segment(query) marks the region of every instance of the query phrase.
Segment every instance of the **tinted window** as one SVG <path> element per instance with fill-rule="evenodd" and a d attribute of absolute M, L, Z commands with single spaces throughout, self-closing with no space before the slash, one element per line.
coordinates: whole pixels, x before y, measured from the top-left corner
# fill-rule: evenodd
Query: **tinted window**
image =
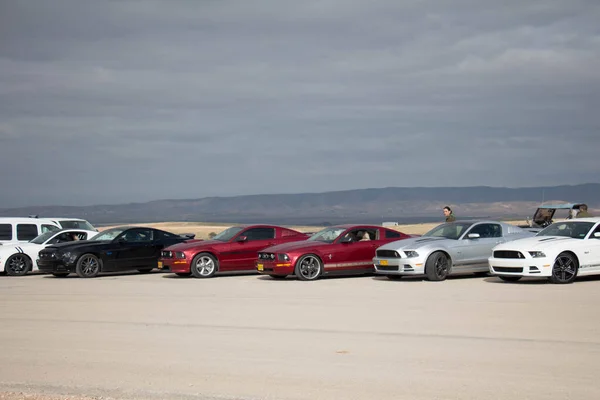
<path fill-rule="evenodd" d="M 179 236 L 168 232 L 157 230 L 155 230 L 154 233 L 154 240 L 169 239 L 174 239 L 179 238 Z"/>
<path fill-rule="evenodd" d="M 41 227 L 41 232 L 43 233 L 50 232 L 54 232 L 60 230 L 60 228 L 54 225 L 50 225 L 44 224 Z"/>
<path fill-rule="evenodd" d="M 79 229 L 90 230 L 94 230 L 93 226 L 86 221 L 72 220 L 67 220 L 63 221 L 60 221 L 61 226 L 65 229 Z"/>
<path fill-rule="evenodd" d="M 266 240 L 275 238 L 275 228 L 253 228 L 244 232 L 241 236 L 246 236 L 248 241 L 262 240 Z"/>
<path fill-rule="evenodd" d="M 501 226 L 497 224 L 480 224 L 473 227 L 468 233 L 478 233 L 480 236 L 480 238 L 486 238 L 501 237 L 502 233 Z"/>
<path fill-rule="evenodd" d="M 400 232 L 388 230 L 386 230 L 385 233 L 385 237 L 388 238 L 400 238 L 401 236 Z"/>
<path fill-rule="evenodd" d="M 124 232 L 120 239 L 123 238 L 127 242 L 152 242 L 152 230 L 143 228 L 137 228 L 135 229 L 131 229 Z"/>
<path fill-rule="evenodd" d="M 17 240 L 26 240 L 28 241 L 33 239 L 37 237 L 38 235 L 38 229 L 37 225 L 33 224 L 18 224 L 17 227 Z"/>
<path fill-rule="evenodd" d="M 0 240 L 12 240 L 12 225 L 10 224 L 0 224 Z"/>

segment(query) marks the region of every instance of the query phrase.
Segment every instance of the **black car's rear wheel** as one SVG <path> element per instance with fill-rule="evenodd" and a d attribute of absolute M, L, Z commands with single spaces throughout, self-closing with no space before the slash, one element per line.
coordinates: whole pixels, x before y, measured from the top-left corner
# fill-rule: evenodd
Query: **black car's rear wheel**
<path fill-rule="evenodd" d="M 450 271 L 450 261 L 448 257 L 442 252 L 438 251 L 430 255 L 427 260 L 425 270 L 427 277 L 430 281 L 441 281 L 445 280 L 448 275 Z"/>
<path fill-rule="evenodd" d="M 22 276 L 26 274 L 30 271 L 32 267 L 32 263 L 29 257 L 21 253 L 11 255 L 6 261 L 5 268 L 7 276 Z"/>
<path fill-rule="evenodd" d="M 218 269 L 218 262 L 216 258 L 212 255 L 208 253 L 200 253 L 193 258 L 191 265 L 191 271 L 192 275 L 196 278 L 208 278 L 214 276 Z"/>
<path fill-rule="evenodd" d="M 98 257 L 92 254 L 84 254 L 78 259 L 76 267 L 76 272 L 79 277 L 84 278 L 92 278 L 97 276 L 100 271 L 101 267 L 100 261 Z"/>
<path fill-rule="evenodd" d="M 295 271 L 295 275 L 301 280 L 306 281 L 310 281 L 315 280 L 319 278 L 323 271 L 323 266 L 321 260 L 317 256 L 312 254 L 308 254 L 303 256 L 297 261 Z"/>

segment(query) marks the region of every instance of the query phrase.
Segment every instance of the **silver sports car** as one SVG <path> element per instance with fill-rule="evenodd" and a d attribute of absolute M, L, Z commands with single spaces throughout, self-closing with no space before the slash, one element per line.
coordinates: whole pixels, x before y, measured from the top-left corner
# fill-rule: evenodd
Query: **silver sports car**
<path fill-rule="evenodd" d="M 420 237 L 392 242 L 380 247 L 376 251 L 376 256 L 373 260 L 376 273 L 388 276 L 390 279 L 399 278 L 404 275 L 416 275 L 425 274 L 430 281 L 443 281 L 449 274 L 464 273 L 485 273 L 489 271 L 488 260 L 492 252 L 492 248 L 501 243 L 522 238 L 534 236 L 535 232 L 502 222 L 483 220 L 475 221 L 457 221 L 440 225 Z"/>

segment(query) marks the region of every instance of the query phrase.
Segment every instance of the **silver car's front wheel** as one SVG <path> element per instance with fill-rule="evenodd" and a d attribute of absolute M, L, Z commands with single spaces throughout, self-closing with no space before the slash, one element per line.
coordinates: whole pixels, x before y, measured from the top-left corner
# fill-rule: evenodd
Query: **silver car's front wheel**
<path fill-rule="evenodd" d="M 215 257 L 208 253 L 201 253 L 196 255 L 192 261 L 191 268 L 191 272 L 194 277 L 199 278 L 208 278 L 214 276 L 218 269 L 218 262 Z"/>
<path fill-rule="evenodd" d="M 300 280 L 307 281 L 317 280 L 322 273 L 323 267 L 321 260 L 315 255 L 309 254 L 301 257 L 296 264 L 295 273 Z"/>

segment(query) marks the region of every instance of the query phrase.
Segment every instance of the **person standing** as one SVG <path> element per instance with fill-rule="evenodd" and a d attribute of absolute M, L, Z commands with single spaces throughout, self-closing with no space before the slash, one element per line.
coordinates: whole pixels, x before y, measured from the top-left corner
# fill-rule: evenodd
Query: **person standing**
<path fill-rule="evenodd" d="M 445 206 L 443 209 L 444 216 L 446 217 L 445 222 L 452 222 L 456 221 L 456 219 L 450 207 L 449 206 Z"/>
<path fill-rule="evenodd" d="M 591 217 L 591 216 L 588 212 L 588 206 L 585 204 L 581 204 L 579 210 L 580 210 L 577 215 L 576 218 L 582 218 Z"/>

